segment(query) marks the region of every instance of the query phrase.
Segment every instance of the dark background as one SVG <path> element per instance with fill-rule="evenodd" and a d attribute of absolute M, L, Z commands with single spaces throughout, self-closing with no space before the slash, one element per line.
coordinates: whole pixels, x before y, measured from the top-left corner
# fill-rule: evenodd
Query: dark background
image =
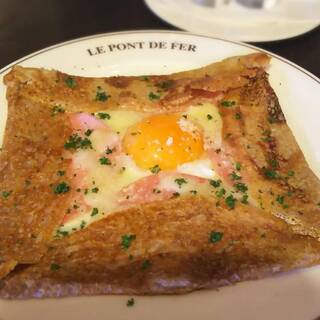
<path fill-rule="evenodd" d="M 179 30 L 164 22 L 150 11 L 142 0 L 26 0 L 0 0 L 0 68 L 15 60 L 35 51 L 54 44 L 79 37 L 100 33 L 128 30 L 149 29 L 156 29 Z M 287 40 L 264 43 L 254 43 L 255 45 L 280 55 L 294 62 L 320 77 L 320 26 L 314 30 L 301 36 Z"/>

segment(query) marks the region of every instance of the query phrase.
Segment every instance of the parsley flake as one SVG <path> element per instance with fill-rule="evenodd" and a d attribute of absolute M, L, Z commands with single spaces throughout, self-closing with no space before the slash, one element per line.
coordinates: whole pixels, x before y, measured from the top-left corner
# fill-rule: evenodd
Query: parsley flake
<path fill-rule="evenodd" d="M 100 112 L 97 114 L 100 119 L 104 120 L 105 119 L 110 120 L 111 118 L 110 114 L 101 112 Z"/>
<path fill-rule="evenodd" d="M 60 176 L 64 176 L 65 175 L 65 171 L 63 171 L 59 170 L 58 172 L 57 170 L 57 175 Z"/>
<path fill-rule="evenodd" d="M 288 175 L 289 177 L 293 177 L 295 174 L 295 172 L 291 170 L 289 172 L 288 170 Z"/>
<path fill-rule="evenodd" d="M 215 188 L 221 187 L 220 186 L 222 181 L 220 179 L 218 180 L 211 180 L 209 181 L 210 185 L 214 187 Z"/>
<path fill-rule="evenodd" d="M 109 158 L 105 157 L 101 157 L 99 160 L 100 164 L 103 165 L 111 165 L 111 162 Z"/>
<path fill-rule="evenodd" d="M 241 180 L 241 176 L 237 175 L 234 171 L 229 175 L 232 180 Z"/>
<path fill-rule="evenodd" d="M 163 81 L 156 85 L 156 86 L 162 88 L 160 89 L 166 90 L 172 87 L 174 83 L 174 81 L 172 80 L 166 80 L 164 81 Z"/>
<path fill-rule="evenodd" d="M 108 147 L 105 152 L 107 153 L 105 154 L 111 154 L 113 151 L 113 149 L 111 149 Z"/>
<path fill-rule="evenodd" d="M 235 105 L 237 103 L 234 101 L 229 100 L 225 100 L 221 102 L 221 105 L 225 107 L 231 107 Z"/>
<path fill-rule="evenodd" d="M 248 187 L 243 183 L 239 182 L 235 184 L 234 185 L 235 189 L 238 191 L 245 193 L 248 189 Z"/>
<path fill-rule="evenodd" d="M 99 192 L 99 188 L 97 187 L 93 188 L 91 190 L 92 193 L 98 193 Z"/>
<path fill-rule="evenodd" d="M 129 249 L 129 248 L 134 240 L 136 239 L 136 235 L 130 234 L 131 235 L 126 234 L 124 235 L 122 235 L 121 240 L 121 245 L 122 249 Z"/>
<path fill-rule="evenodd" d="M 134 298 L 129 298 L 131 299 L 128 299 L 126 303 L 127 307 L 131 307 L 134 306 L 135 302 Z"/>
<path fill-rule="evenodd" d="M 52 107 L 51 116 L 55 116 L 56 115 L 59 113 L 63 113 L 66 111 L 59 105 L 55 105 Z"/>
<path fill-rule="evenodd" d="M 66 85 L 70 88 L 72 88 L 76 87 L 76 83 L 75 79 L 71 77 L 67 77 L 65 80 Z"/>
<path fill-rule="evenodd" d="M 98 101 L 104 102 L 108 100 L 107 99 L 111 97 L 110 95 L 107 95 L 105 91 L 102 91 L 101 87 L 97 87 L 97 90 L 95 100 Z"/>
<path fill-rule="evenodd" d="M 279 164 L 277 160 L 275 159 L 271 159 L 269 162 L 271 166 L 271 167 L 275 169 L 279 167 Z"/>
<path fill-rule="evenodd" d="M 69 137 L 68 141 L 64 144 L 64 148 L 68 150 L 69 149 L 75 149 L 73 150 L 82 149 L 88 149 L 88 148 L 92 149 L 92 145 L 91 141 L 87 138 L 81 138 L 78 134 L 74 134 Z"/>
<path fill-rule="evenodd" d="M 190 190 L 190 194 L 191 192 L 194 196 L 195 194 L 196 196 L 197 192 L 196 190 Z"/>
<path fill-rule="evenodd" d="M 268 179 L 277 179 L 279 176 L 277 172 L 276 171 L 265 168 L 263 168 L 263 172 L 265 177 Z"/>
<path fill-rule="evenodd" d="M 148 96 L 150 100 L 156 100 L 160 99 L 160 95 L 158 95 L 154 93 L 151 91 Z"/>
<path fill-rule="evenodd" d="M 241 120 L 242 116 L 243 115 L 239 112 L 237 112 L 234 117 L 235 117 L 236 120 Z"/>
<path fill-rule="evenodd" d="M 54 193 L 57 194 L 62 194 L 68 192 L 70 189 L 69 185 L 67 184 L 68 183 L 62 182 L 58 184 L 54 187 Z"/>
<path fill-rule="evenodd" d="M 68 235 L 70 233 L 67 231 L 63 231 L 57 230 L 56 235 L 56 237 L 60 237 L 60 236 L 64 237 Z"/>
<path fill-rule="evenodd" d="M 151 267 L 152 264 L 151 263 L 149 260 L 144 260 L 144 261 L 141 266 L 141 269 L 144 270 L 145 270 Z"/>
<path fill-rule="evenodd" d="M 7 198 L 9 197 L 12 192 L 13 191 L 2 191 L 2 197 L 6 199 Z"/>
<path fill-rule="evenodd" d="M 93 208 L 90 216 L 92 217 L 98 214 L 99 212 L 97 208 Z"/>
<path fill-rule="evenodd" d="M 209 236 L 209 242 L 212 243 L 216 243 L 222 240 L 223 236 L 223 233 L 221 232 L 215 231 L 211 231 L 211 232 Z"/>
<path fill-rule="evenodd" d="M 246 194 L 244 194 L 241 200 L 241 203 L 244 204 L 248 204 L 249 203 L 248 200 L 248 195 Z"/>
<path fill-rule="evenodd" d="M 82 219 L 80 226 L 81 230 L 82 228 L 83 230 L 86 225 L 86 222 L 83 220 Z"/>
<path fill-rule="evenodd" d="M 226 190 L 223 188 L 222 188 L 216 192 L 216 196 L 219 198 L 221 198 L 226 194 Z"/>
<path fill-rule="evenodd" d="M 187 184 L 187 180 L 186 180 L 183 178 L 178 178 L 174 180 L 176 184 L 177 183 L 179 187 L 180 188 L 181 188 L 183 184 Z"/>
<path fill-rule="evenodd" d="M 211 114 L 207 114 L 207 118 L 208 120 L 212 120 L 213 118 Z"/>
<path fill-rule="evenodd" d="M 160 166 L 157 164 L 156 165 L 148 169 L 154 174 L 156 174 L 160 172 L 161 170 Z"/>
<path fill-rule="evenodd" d="M 233 195 L 229 195 L 229 196 L 225 198 L 225 202 L 227 206 L 231 209 L 234 209 L 235 208 L 235 204 L 237 200 L 237 199 L 234 198 Z"/>
<path fill-rule="evenodd" d="M 56 271 L 60 269 L 61 267 L 61 266 L 55 263 L 52 263 L 50 266 L 51 271 Z"/>
<path fill-rule="evenodd" d="M 241 170 L 241 165 L 238 161 L 235 165 L 236 170 L 239 171 Z"/>
<path fill-rule="evenodd" d="M 84 134 L 85 134 L 85 136 L 89 137 L 91 135 L 93 131 L 92 129 L 87 129 Z"/>

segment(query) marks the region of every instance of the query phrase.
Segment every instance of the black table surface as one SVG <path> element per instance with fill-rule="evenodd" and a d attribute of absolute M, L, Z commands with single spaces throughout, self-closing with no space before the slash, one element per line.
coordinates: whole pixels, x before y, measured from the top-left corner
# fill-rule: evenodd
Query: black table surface
<path fill-rule="evenodd" d="M 99 33 L 129 30 L 153 29 L 172 30 L 180 30 L 163 21 L 151 12 L 142 0 L 30 0 L 26 1 L 20 0 L 0 0 L 0 68 L 30 53 L 54 44 L 80 37 Z M 289 59 L 319 77 L 320 77 L 320 26 L 305 34 L 291 39 L 264 43 L 253 43 L 257 46 Z"/>

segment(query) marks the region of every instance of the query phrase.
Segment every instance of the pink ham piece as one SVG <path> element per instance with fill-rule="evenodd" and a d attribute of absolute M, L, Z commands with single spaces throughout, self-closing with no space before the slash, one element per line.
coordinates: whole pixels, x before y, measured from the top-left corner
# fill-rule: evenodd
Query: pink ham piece
<path fill-rule="evenodd" d="M 186 174 L 180 174 L 177 172 L 162 172 L 155 175 L 151 175 L 140 179 L 125 187 L 120 191 L 119 196 L 118 203 L 121 205 L 133 205 L 146 203 L 154 201 L 162 201 L 174 197 L 178 190 L 170 188 L 165 188 L 161 186 L 161 180 L 167 177 L 171 177 L 173 181 L 178 178 L 183 178 L 188 181 L 193 181 L 199 184 L 207 183 L 209 181 L 206 179 Z"/>
<path fill-rule="evenodd" d="M 86 113 L 72 113 L 69 118 L 70 118 L 71 125 L 74 131 L 77 131 L 83 133 L 88 129 L 93 130 L 101 129 L 104 130 L 110 130 L 106 124 L 102 121 L 98 119 L 94 116 L 90 114 Z"/>

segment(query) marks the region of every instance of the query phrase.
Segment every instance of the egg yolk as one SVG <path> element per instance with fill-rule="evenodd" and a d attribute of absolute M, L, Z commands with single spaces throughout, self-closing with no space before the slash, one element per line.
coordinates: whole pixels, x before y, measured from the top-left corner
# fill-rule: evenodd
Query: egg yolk
<path fill-rule="evenodd" d="M 128 129 L 124 137 L 123 142 L 124 151 L 131 155 L 137 165 L 142 168 L 149 169 L 159 165 L 161 170 L 172 169 L 183 163 L 190 162 L 199 158 L 203 152 L 203 139 L 201 130 L 193 123 L 175 114 L 164 114 L 160 115 L 154 115 L 144 119 L 140 122 L 134 125 Z"/>

